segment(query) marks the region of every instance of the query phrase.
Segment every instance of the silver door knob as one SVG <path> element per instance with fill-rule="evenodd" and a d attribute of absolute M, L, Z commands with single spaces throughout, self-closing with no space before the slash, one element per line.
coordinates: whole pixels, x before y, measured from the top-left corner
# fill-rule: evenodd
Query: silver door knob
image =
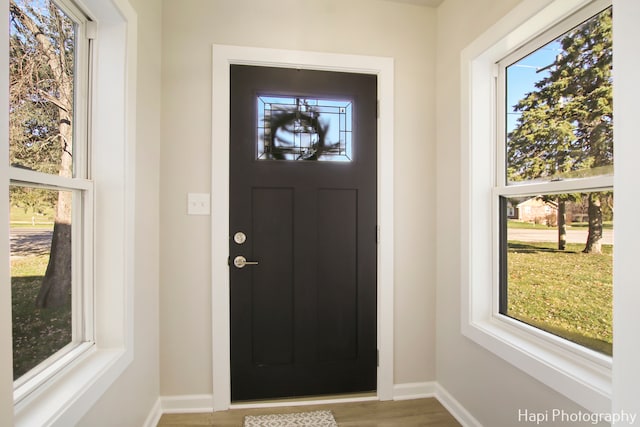
<path fill-rule="evenodd" d="M 247 265 L 258 265 L 258 261 L 247 261 L 245 257 L 240 255 L 235 257 L 233 263 L 235 267 L 239 268 L 243 268 Z"/>

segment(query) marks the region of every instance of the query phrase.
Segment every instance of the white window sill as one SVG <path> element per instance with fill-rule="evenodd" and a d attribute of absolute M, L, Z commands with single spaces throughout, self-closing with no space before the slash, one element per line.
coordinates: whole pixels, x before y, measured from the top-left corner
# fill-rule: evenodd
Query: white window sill
<path fill-rule="evenodd" d="M 66 426 L 75 425 L 86 412 L 86 408 L 92 405 L 127 367 L 132 359 L 132 352 L 119 349 L 98 350 L 94 347 L 85 353 L 32 394 L 26 396 L 19 402 L 15 406 L 14 422 L 16 427 L 25 426 Z"/>
<path fill-rule="evenodd" d="M 504 316 L 500 316 L 495 318 L 470 322 L 463 326 L 462 331 L 464 335 L 533 377 L 580 404 L 590 411 L 601 413 L 610 411 L 612 390 L 611 371 L 612 362 L 610 357 L 592 351 Z"/>

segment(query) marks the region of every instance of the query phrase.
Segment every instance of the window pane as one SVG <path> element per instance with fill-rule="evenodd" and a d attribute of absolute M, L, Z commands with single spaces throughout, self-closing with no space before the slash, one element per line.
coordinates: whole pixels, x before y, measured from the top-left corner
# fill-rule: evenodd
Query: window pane
<path fill-rule="evenodd" d="M 10 165 L 52 174 L 58 174 L 71 177 L 73 173 L 73 136 L 75 48 L 76 44 L 76 25 L 50 0 L 31 1 L 27 0 L 14 0 L 10 6 Z"/>
<path fill-rule="evenodd" d="M 71 290 L 71 192 L 38 188 L 10 186 L 11 282 L 12 300 L 14 379 L 18 378 L 72 341 Z"/>
<path fill-rule="evenodd" d="M 608 9 L 506 68 L 506 181 L 510 184 L 525 181 L 540 180 L 545 181 L 613 174 L 612 54 L 611 9 Z"/>
<path fill-rule="evenodd" d="M 351 101 L 279 96 L 259 96 L 257 100 L 258 115 L 257 132 L 257 158 L 263 160 L 295 160 L 344 161 L 351 161 L 352 105 Z"/>
<path fill-rule="evenodd" d="M 501 218 L 503 229 L 501 264 L 502 268 L 500 312 L 523 322 L 608 355 L 612 355 L 613 217 L 613 192 L 594 192 L 590 193 L 545 195 L 534 197 L 501 198 Z"/>

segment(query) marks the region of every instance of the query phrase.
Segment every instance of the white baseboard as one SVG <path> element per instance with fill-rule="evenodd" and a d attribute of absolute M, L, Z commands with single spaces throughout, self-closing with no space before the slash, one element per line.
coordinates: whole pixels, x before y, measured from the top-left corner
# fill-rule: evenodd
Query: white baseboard
<path fill-rule="evenodd" d="M 393 390 L 393 400 L 408 400 L 424 398 L 431 398 L 436 396 L 436 382 L 421 382 L 419 383 L 415 383 L 395 384 Z"/>
<path fill-rule="evenodd" d="M 160 398 L 162 410 L 162 413 L 196 413 L 213 412 L 213 395 L 208 395 L 204 394 L 202 395 L 190 395 L 168 396 L 161 396 Z"/>
<path fill-rule="evenodd" d="M 398 384 L 394 385 L 394 400 L 408 400 L 424 398 L 436 398 L 456 419 L 463 427 L 483 427 L 462 405 L 437 382 L 432 381 L 429 382 Z"/>
<path fill-rule="evenodd" d="M 161 404 L 161 400 L 159 397 L 156 401 L 142 427 L 156 427 L 159 422 L 163 412 Z"/>
<path fill-rule="evenodd" d="M 456 419 L 463 427 L 482 427 L 482 424 L 476 419 L 443 387 L 438 382 L 434 385 L 436 389 L 435 396 L 438 400 Z"/>
<path fill-rule="evenodd" d="M 480 423 L 450 394 L 436 381 L 399 384 L 394 385 L 393 394 L 393 400 L 408 400 L 424 398 L 436 398 L 454 417 L 463 427 L 483 427 Z M 183 396 L 161 396 L 148 417 L 144 427 L 155 427 L 162 414 L 177 413 L 194 413 L 213 412 L 213 395 L 185 395 Z M 316 402 L 281 402 L 279 406 L 293 406 L 297 404 L 311 404 Z M 254 405 L 250 407 L 265 407 L 274 406 L 275 404 L 266 403 L 261 405 Z M 334 403 L 335 401 L 328 400 L 321 403 Z M 249 405 L 234 405 L 235 408 Z M 361 400 L 372 400 L 372 398 L 362 398 Z"/>

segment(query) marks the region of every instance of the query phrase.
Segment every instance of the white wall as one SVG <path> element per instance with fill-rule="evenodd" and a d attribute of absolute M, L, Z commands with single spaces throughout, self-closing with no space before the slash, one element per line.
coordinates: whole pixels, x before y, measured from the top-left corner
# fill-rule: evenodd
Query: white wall
<path fill-rule="evenodd" d="M 163 0 L 163 88 L 161 183 L 161 396 L 211 394 L 211 338 L 210 217 L 186 216 L 186 193 L 217 191 L 210 188 L 211 126 L 211 44 L 224 44 L 393 57 L 395 61 L 395 154 L 396 307 L 395 330 L 395 384 L 435 380 L 435 210 L 432 201 L 435 194 L 435 90 L 434 86 L 435 10 L 416 6 L 373 0 L 273 0 L 266 2 L 247 0 Z"/>
<path fill-rule="evenodd" d="M 460 330 L 460 203 L 460 118 L 462 109 L 468 107 L 460 104 L 460 53 L 466 46 L 519 3 L 519 0 L 446 0 L 438 10 L 437 83 L 437 181 L 438 185 L 437 214 L 438 233 L 437 286 L 437 334 L 436 349 L 438 382 L 448 391 L 484 426 L 509 426 L 518 424 L 518 411 L 542 412 L 556 408 L 571 412 L 586 411 L 581 407 L 462 336 Z M 637 393 L 631 394 L 632 386 L 637 390 L 637 375 L 627 379 L 630 372 L 639 372 L 632 360 L 638 361 L 638 339 L 630 331 L 638 322 L 637 300 L 637 275 L 629 274 L 632 261 L 627 259 L 628 268 L 618 268 L 615 281 L 618 294 L 626 297 L 617 297 L 614 315 L 625 312 L 626 325 L 616 324 L 616 346 L 614 362 L 614 410 L 638 411 Z M 619 185 L 633 181 L 631 159 L 637 159 L 629 143 L 635 131 L 625 126 L 628 141 L 624 141 L 630 155 L 616 158 L 616 206 L 624 193 L 633 213 L 632 206 L 637 207 L 637 189 L 635 198 L 628 195 L 634 190 Z M 638 241 L 637 225 L 629 221 L 621 234 L 624 224 L 617 220 L 616 256 L 622 247 L 623 240 Z M 619 31 L 615 37 L 636 41 L 628 45 L 630 59 L 635 57 L 631 52 L 632 46 L 637 46 L 638 30 L 629 31 L 630 25 Z M 625 117 L 637 117 L 638 106 L 628 101 L 616 105 L 625 109 Z M 637 66 L 619 58 L 618 65 L 624 66 L 629 73 L 629 80 L 637 71 Z M 616 78 L 616 98 L 624 89 L 620 79 Z M 620 146 L 620 132 L 616 131 L 616 147 Z M 633 245 L 629 245 L 626 254 L 633 250 Z M 633 1 L 620 0 L 630 6 Z M 616 115 L 616 130 L 620 122 Z"/>
<path fill-rule="evenodd" d="M 136 12 L 138 21 L 137 95 L 136 128 L 135 240 L 134 317 L 134 360 L 123 373 L 82 419 L 77 425 L 91 427 L 142 426 L 159 396 L 159 320 L 158 316 L 159 298 L 159 176 L 160 140 L 160 84 L 161 4 L 155 0 L 128 0 Z"/>
<path fill-rule="evenodd" d="M 640 381 L 640 370 L 637 365 L 640 360 L 640 341 L 638 331 L 640 320 L 640 263 L 638 263 L 638 242 L 640 238 L 640 227 L 638 227 L 638 213 L 640 209 L 640 201 L 637 183 L 637 163 L 640 156 L 640 144 L 638 144 L 638 127 L 640 88 L 637 81 L 640 59 L 638 55 L 638 44 L 640 40 L 640 3 L 636 0 L 614 0 L 613 26 L 614 60 L 614 129 L 616 165 L 614 184 L 616 195 L 616 250 L 614 260 L 614 327 L 613 412 L 624 411 L 640 415 L 640 400 L 638 392 Z"/>

